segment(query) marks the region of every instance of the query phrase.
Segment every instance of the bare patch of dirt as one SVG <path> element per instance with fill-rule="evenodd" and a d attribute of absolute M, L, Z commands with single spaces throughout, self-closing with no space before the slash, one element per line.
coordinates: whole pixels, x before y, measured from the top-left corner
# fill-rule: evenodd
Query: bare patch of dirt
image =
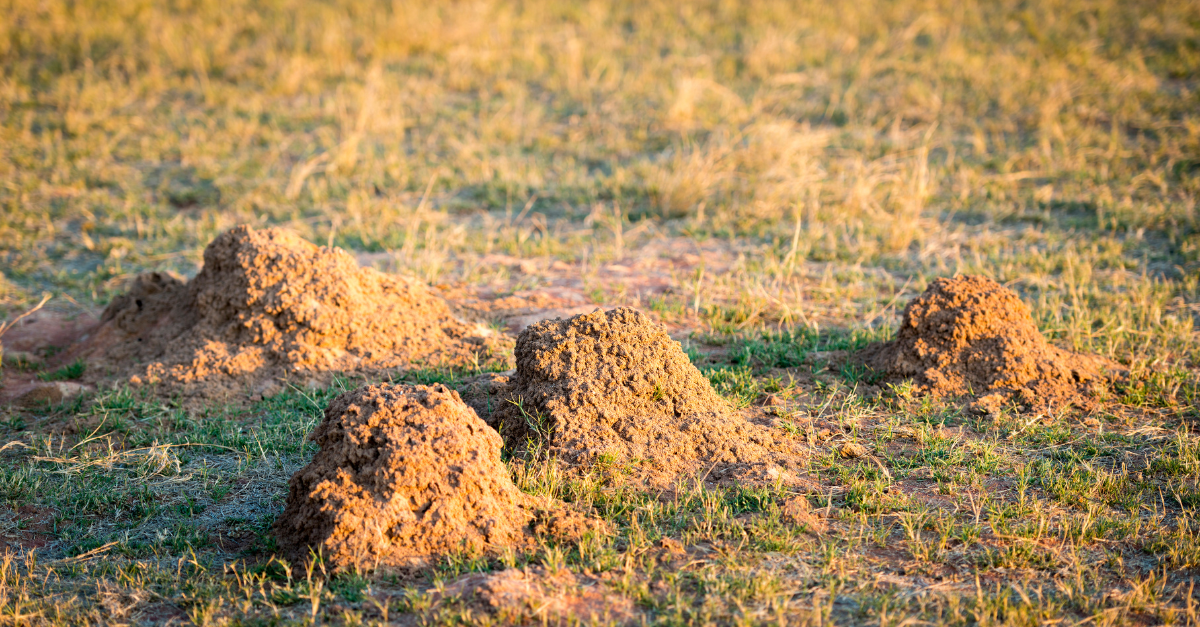
<path fill-rule="evenodd" d="M 939 278 L 906 306 L 897 339 L 863 349 L 854 359 L 883 374 L 891 382 L 912 378 L 920 393 L 948 397 L 975 396 L 978 409 L 995 412 L 1004 403 L 1013 399 L 1028 407 L 1094 406 L 1094 395 L 1106 385 L 1106 359 L 1064 351 L 1049 344 L 1036 327 L 1029 308 L 1012 291 L 983 276 L 962 276 L 951 279 Z"/>
<path fill-rule="evenodd" d="M 9 506 L 0 506 L 0 536 L 6 545 L 19 551 L 29 549 L 42 549 L 53 541 L 52 523 L 53 513 L 50 509 L 27 505 L 14 509 Z"/>
<path fill-rule="evenodd" d="M 99 321 L 93 313 L 77 311 L 69 312 L 51 310 L 49 304 L 46 309 L 40 310 L 19 321 L 0 338 L 6 358 L 18 353 L 28 354 L 30 360 L 41 366 L 46 357 L 45 353 L 49 350 L 56 354 L 90 332 Z M 52 357 L 47 363 L 55 363 Z"/>
<path fill-rule="evenodd" d="M 0 351 L 3 355 L 3 366 L 0 370 L 0 403 L 32 406 L 59 402 L 87 389 L 70 382 L 64 387 L 46 384 L 38 379 L 39 372 L 51 371 L 74 360 L 75 355 L 67 349 L 94 330 L 99 320 L 95 315 L 78 311 L 67 312 L 43 309 L 19 321 L 0 338 Z"/>
<path fill-rule="evenodd" d="M 587 304 L 583 295 L 572 289 L 549 287 L 539 289 L 519 291 L 509 295 L 501 296 L 488 300 L 468 300 L 463 307 L 477 315 L 491 319 L 503 325 L 506 330 L 514 335 L 519 333 L 532 324 L 544 319 L 555 317 L 567 317 L 581 313 L 591 312 L 596 306 Z"/>
<path fill-rule="evenodd" d="M 488 358 L 503 340 L 456 318 L 446 302 L 426 286 L 414 280 L 359 267 L 353 256 L 340 249 L 316 246 L 287 231 L 276 229 L 255 230 L 242 225 L 218 236 L 205 250 L 203 270 L 190 282 L 162 272 L 139 276 L 128 293 L 115 299 L 103 313 L 100 326 L 82 350 L 94 367 L 89 371 L 114 375 L 137 384 L 153 385 L 173 393 L 210 399 L 271 390 L 279 379 L 321 380 L 332 372 L 370 372 L 417 365 L 469 365 Z"/>
<path fill-rule="evenodd" d="M 275 523 L 275 532 L 285 553 L 304 559 L 310 547 L 321 552 L 327 564 L 337 569 L 355 567 L 368 571 L 382 565 L 406 567 L 431 555 L 464 550 L 482 551 L 520 541 L 530 517 L 522 508 L 526 497 L 514 486 L 500 458 L 501 438 L 465 405 L 457 393 L 443 386 L 384 385 L 360 387 L 333 400 L 310 438 L 322 447 L 310 464 L 292 476 L 286 509 Z"/>
<path fill-rule="evenodd" d="M 679 344 L 668 336 L 663 326 L 633 308 L 621 308 L 535 323 L 520 334 L 516 346 L 517 370 L 505 403 L 495 414 L 507 442 L 515 448 L 546 445 L 548 452 L 571 467 L 588 468 L 596 464 L 623 463 L 634 465 L 646 483 L 667 487 L 686 474 L 709 471 L 715 476 L 784 480 L 791 474 L 777 467 L 796 467 L 803 455 L 799 447 L 789 440 L 776 438 L 770 429 L 745 420 L 711 388 L 706 378 L 693 366 Z"/>
<path fill-rule="evenodd" d="M 18 388 L 14 385 L 15 395 L 14 405 L 24 407 L 37 407 L 58 404 L 87 392 L 94 391 L 90 387 L 74 382 L 55 381 L 53 382 L 30 382 Z"/>
<path fill-rule="evenodd" d="M 627 624 L 635 622 L 639 617 L 639 613 L 631 600 L 607 589 L 604 584 L 595 578 L 576 574 L 564 569 L 553 573 L 541 566 L 527 569 L 510 569 L 492 573 L 470 575 L 449 585 L 441 596 L 462 598 L 470 606 L 478 608 L 501 624 L 573 625 L 578 624 Z"/>

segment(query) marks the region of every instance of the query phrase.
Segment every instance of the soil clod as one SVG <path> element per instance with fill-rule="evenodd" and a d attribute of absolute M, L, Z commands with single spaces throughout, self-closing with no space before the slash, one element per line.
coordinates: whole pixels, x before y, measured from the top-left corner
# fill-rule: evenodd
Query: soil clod
<path fill-rule="evenodd" d="M 894 340 L 866 348 L 855 357 L 890 381 L 913 380 L 919 393 L 948 397 L 977 397 L 972 407 L 991 413 L 1010 400 L 1031 407 L 1091 406 L 1093 396 L 1106 383 L 1105 360 L 1060 349 L 1048 343 L 1037 328 L 1028 306 L 1011 290 L 984 276 L 962 276 L 934 280 L 926 291 L 906 305 L 900 330 Z"/>

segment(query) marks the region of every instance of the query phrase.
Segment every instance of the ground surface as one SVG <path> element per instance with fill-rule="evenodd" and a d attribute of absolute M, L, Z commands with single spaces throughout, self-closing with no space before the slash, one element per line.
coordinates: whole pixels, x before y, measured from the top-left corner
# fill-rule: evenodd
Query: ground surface
<path fill-rule="evenodd" d="M 742 3 L 518 3 L 50 2 L 6 5 L 0 24 L 0 313 L 9 320 L 52 292 L 48 306 L 5 334 L 4 399 L 35 380 L 79 378 L 79 367 L 61 356 L 137 272 L 166 269 L 194 276 L 204 245 L 238 223 L 286 226 L 312 242 L 349 248 L 364 265 L 415 275 L 491 326 L 512 333 L 541 318 L 618 305 L 639 306 L 664 323 L 720 393 L 811 448 L 809 489 L 719 487 L 704 477 L 684 478 L 671 494 L 622 488 L 620 468 L 599 468 L 593 478 L 566 480 L 535 460 L 507 459 L 520 489 L 591 506 L 616 532 L 499 556 L 455 555 L 417 572 L 331 577 L 276 560 L 269 525 L 281 510 L 287 480 L 314 452 L 305 439 L 329 399 L 355 382 L 289 390 L 247 405 L 188 409 L 120 387 L 37 408 L 2 405 L 0 617 L 15 623 L 271 624 L 296 622 L 450 624 L 563 621 L 581 617 L 662 624 L 1137 624 L 1197 622 L 1200 334 L 1200 7 L 1189 1 Z M 1061 348 L 1103 355 L 1129 368 L 1129 376 L 1095 412 L 977 414 L 872 382 L 868 372 L 829 366 L 841 352 L 893 334 L 901 308 L 936 276 L 982 273 L 1019 292 L 1046 336 Z M 472 371 L 420 370 L 393 378 L 464 386 Z"/>

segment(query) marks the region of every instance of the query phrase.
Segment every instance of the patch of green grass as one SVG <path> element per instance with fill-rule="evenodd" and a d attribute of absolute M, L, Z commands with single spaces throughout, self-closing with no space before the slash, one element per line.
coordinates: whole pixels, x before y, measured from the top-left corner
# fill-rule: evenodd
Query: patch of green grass
<path fill-rule="evenodd" d="M 865 383 L 863 384 L 873 385 L 880 382 L 884 378 L 885 373 L 877 371 L 870 367 L 860 364 L 846 363 L 839 366 L 839 373 L 843 380 L 850 384 Z"/>
<path fill-rule="evenodd" d="M 1053 553 L 1035 542 L 1018 540 L 1001 547 L 984 549 L 977 559 L 980 566 L 986 568 L 1013 568 L 1043 570 L 1053 570 L 1058 564 Z"/>
<path fill-rule="evenodd" d="M 794 368 L 809 365 L 809 355 L 814 352 L 855 351 L 873 342 L 890 338 L 890 329 L 864 329 L 821 331 L 806 326 L 784 330 L 764 330 L 758 333 L 745 333 L 733 334 L 723 341 L 718 338 L 707 338 L 717 343 L 728 345 L 727 358 L 731 365 L 751 367 L 757 372 L 774 368 Z"/>
<path fill-rule="evenodd" d="M 739 409 L 749 406 L 764 393 L 771 393 L 779 391 L 780 387 L 779 380 L 764 380 L 753 375 L 750 368 L 743 366 L 741 367 L 707 367 L 702 370 L 715 390 L 724 397 L 731 401 Z"/>
<path fill-rule="evenodd" d="M 1200 404 L 1200 378 L 1196 377 L 1195 373 L 1186 369 L 1176 367 L 1163 370 L 1146 368 L 1132 372 L 1127 380 L 1119 386 L 1120 402 L 1136 407 L 1161 408 L 1177 408 L 1186 415 L 1196 416 L 1197 408 Z"/>
<path fill-rule="evenodd" d="M 1032 469 L 1041 487 L 1056 500 L 1066 505 L 1085 510 L 1091 504 L 1096 503 L 1128 511 L 1136 511 L 1141 503 L 1142 496 L 1150 487 L 1134 478 L 1126 471 L 1117 470 L 1111 471 L 1096 467 L 1091 464 L 1074 462 L 1054 463 L 1047 459 L 1033 465 Z"/>
<path fill-rule="evenodd" d="M 78 359 L 73 362 L 51 372 L 42 373 L 38 374 L 38 378 L 43 381 L 65 381 L 78 379 L 82 377 L 86 369 L 86 364 L 82 359 Z"/>
<path fill-rule="evenodd" d="M 1158 450 L 1158 455 L 1150 459 L 1148 471 L 1169 476 L 1195 476 L 1200 470 L 1200 441 L 1195 436 L 1181 430 L 1177 432 L 1167 445 Z"/>
<path fill-rule="evenodd" d="M 1174 569 L 1186 569 L 1200 567 L 1200 536 L 1197 532 L 1197 521 L 1190 515 L 1184 515 L 1177 518 L 1174 525 L 1160 528 L 1145 545 L 1146 552 L 1158 558 L 1160 562 Z"/>
<path fill-rule="evenodd" d="M 908 448 L 897 454 L 887 453 L 883 455 L 891 468 L 906 469 L 927 467 L 935 469 L 950 468 L 968 468 L 979 473 L 992 473 L 999 467 L 1000 457 L 995 453 L 995 444 L 966 442 L 953 438 L 929 434 L 920 438 L 915 448 Z"/>
<path fill-rule="evenodd" d="M 349 603 L 359 603 L 363 601 L 365 597 L 365 591 L 370 585 L 370 581 L 361 574 L 356 572 L 350 572 L 337 574 L 330 582 L 329 587 L 331 591 Z"/>
<path fill-rule="evenodd" d="M 799 367 L 805 364 L 809 353 L 817 347 L 820 335 L 814 331 L 804 328 L 793 330 L 776 332 L 766 331 L 757 336 L 749 337 L 739 337 L 729 344 L 728 354 L 730 363 L 736 366 L 748 366 L 761 369 L 772 368 L 786 368 Z"/>

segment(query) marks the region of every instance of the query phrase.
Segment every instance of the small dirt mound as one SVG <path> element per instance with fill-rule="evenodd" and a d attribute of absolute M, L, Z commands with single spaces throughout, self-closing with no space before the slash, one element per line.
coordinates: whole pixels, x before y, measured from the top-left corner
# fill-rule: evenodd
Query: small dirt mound
<path fill-rule="evenodd" d="M 218 236 L 205 250 L 203 269 L 189 283 L 166 273 L 139 276 L 128 293 L 114 300 L 104 312 L 99 330 L 84 350 L 98 366 L 90 371 L 115 374 L 136 383 L 160 385 L 183 396 L 222 396 L 271 387 L 274 380 L 287 376 L 303 380 L 319 373 L 373 371 L 420 364 L 463 365 L 476 360 L 491 347 L 474 327 L 456 319 L 445 301 L 419 282 L 359 267 L 354 258 L 340 249 L 316 246 L 287 231 L 276 229 L 255 230 L 242 225 Z"/>
<path fill-rule="evenodd" d="M 273 526 L 284 552 L 302 560 L 312 547 L 335 569 L 356 568 L 367 570 L 383 565 L 404 566 L 428 556 L 463 550 L 479 551 L 519 541 L 531 516 L 522 509 L 528 499 L 514 486 L 500 458 L 501 438 L 466 406 L 456 392 L 442 386 L 380 385 L 360 387 L 333 400 L 310 438 L 321 447 L 310 464 L 291 477 L 286 508 Z"/>
<path fill-rule="evenodd" d="M 949 397 L 977 396 L 981 408 L 994 411 L 1006 400 L 1016 397 L 1023 405 L 1040 407 L 1073 404 L 1086 407 L 1097 390 L 1105 381 L 1104 360 L 1059 349 L 1049 344 L 1036 327 L 1029 309 L 1014 292 L 984 276 L 962 276 L 951 279 L 938 278 L 905 308 L 901 327 L 895 340 L 865 349 L 857 358 L 892 381 L 913 379 L 921 393 Z"/>
<path fill-rule="evenodd" d="M 517 369 L 505 403 L 492 417 L 507 441 L 519 450 L 531 444 L 548 446 L 549 453 L 573 467 L 587 467 L 597 463 L 647 461 L 642 467 L 643 479 L 655 484 L 672 484 L 682 473 L 711 468 L 714 476 L 753 475 L 744 471 L 752 467 L 794 466 L 800 452 L 788 442 L 777 442 L 768 428 L 746 421 L 717 394 L 663 327 L 635 309 L 620 308 L 535 323 L 520 334 L 516 346 Z"/>

